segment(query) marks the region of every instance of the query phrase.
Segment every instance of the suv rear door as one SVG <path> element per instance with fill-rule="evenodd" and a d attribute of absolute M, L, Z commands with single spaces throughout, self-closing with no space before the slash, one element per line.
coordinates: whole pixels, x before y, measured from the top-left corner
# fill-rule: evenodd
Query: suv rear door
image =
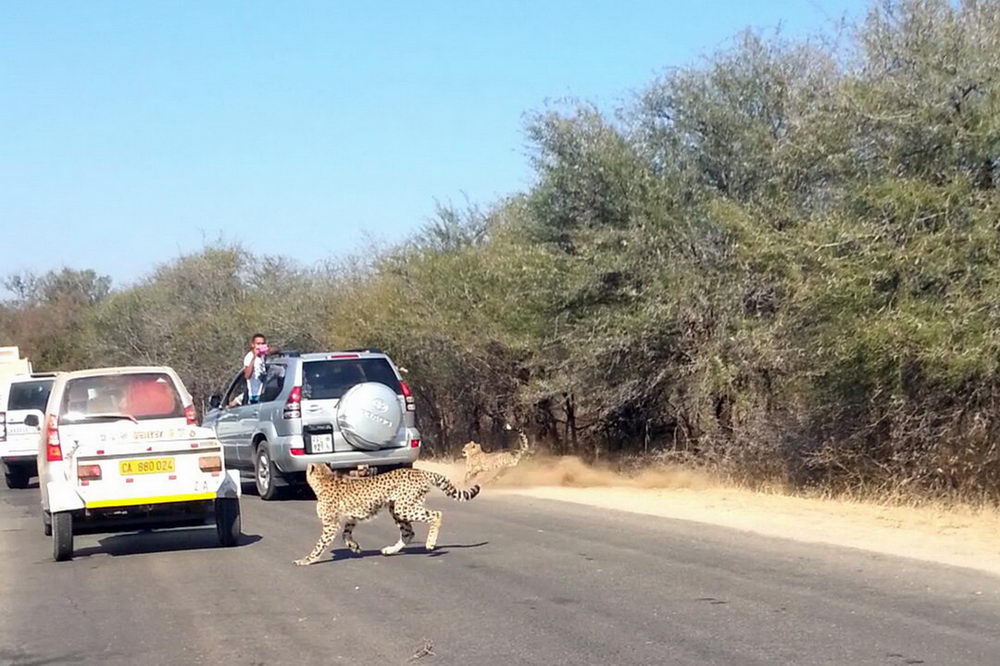
<path fill-rule="evenodd" d="M 0 441 L 0 451 L 4 455 L 29 455 L 37 452 L 37 440 L 39 435 L 47 401 L 54 381 L 54 377 L 34 377 L 11 381 L 4 403 L 0 405 L 0 411 L 5 412 L 6 429 L 5 436 L 6 441 Z M 27 425 L 24 420 L 30 415 L 36 415 L 37 425 Z"/>
<path fill-rule="evenodd" d="M 325 433 L 332 434 L 333 451 L 349 451 L 354 450 L 340 433 L 337 424 L 337 408 L 341 397 L 353 386 L 366 382 L 377 382 L 386 385 L 396 393 L 402 410 L 406 415 L 406 406 L 399 379 L 388 360 L 383 356 L 363 357 L 357 354 L 331 354 L 327 359 L 304 360 L 302 366 L 301 410 L 303 431 L 308 453 L 321 453 L 330 451 L 313 448 L 311 441 L 326 443 Z M 399 436 L 384 448 L 403 446 L 407 444 L 405 436 Z"/>

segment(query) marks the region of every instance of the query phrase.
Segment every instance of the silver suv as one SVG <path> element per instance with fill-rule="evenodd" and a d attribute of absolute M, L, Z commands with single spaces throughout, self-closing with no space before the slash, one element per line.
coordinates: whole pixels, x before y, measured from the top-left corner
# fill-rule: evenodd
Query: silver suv
<path fill-rule="evenodd" d="M 377 471 L 411 465 L 418 457 L 421 441 L 415 422 L 415 403 L 408 387 L 387 355 L 375 349 L 299 354 L 292 352 L 270 356 L 266 358 L 264 386 L 259 401 L 248 405 L 246 381 L 241 370 L 234 378 L 223 395 L 213 395 L 203 425 L 213 428 L 224 449 L 226 466 L 253 475 L 259 495 L 266 500 L 276 499 L 284 487 L 305 483 L 304 471 L 309 463 L 327 463 L 336 469 L 367 468 Z"/>

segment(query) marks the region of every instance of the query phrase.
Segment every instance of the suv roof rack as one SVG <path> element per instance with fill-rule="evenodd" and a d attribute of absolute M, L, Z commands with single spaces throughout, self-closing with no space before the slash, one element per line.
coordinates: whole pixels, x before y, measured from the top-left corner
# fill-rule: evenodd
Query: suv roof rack
<path fill-rule="evenodd" d="M 298 357 L 302 354 L 295 350 L 284 350 L 272 354 L 268 354 L 268 356 L 275 357 L 287 357 L 291 358 Z"/>

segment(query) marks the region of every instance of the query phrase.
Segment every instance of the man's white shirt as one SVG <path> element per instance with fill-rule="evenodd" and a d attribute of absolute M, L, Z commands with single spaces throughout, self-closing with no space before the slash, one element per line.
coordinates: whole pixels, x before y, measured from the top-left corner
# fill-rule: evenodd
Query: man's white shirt
<path fill-rule="evenodd" d="M 252 351 L 247 353 L 244 359 L 243 366 L 245 367 L 253 361 L 253 369 L 251 375 L 247 380 L 248 398 L 252 399 L 257 398 L 261 395 L 263 385 L 264 371 L 264 363 L 263 358 L 256 356 Z"/>

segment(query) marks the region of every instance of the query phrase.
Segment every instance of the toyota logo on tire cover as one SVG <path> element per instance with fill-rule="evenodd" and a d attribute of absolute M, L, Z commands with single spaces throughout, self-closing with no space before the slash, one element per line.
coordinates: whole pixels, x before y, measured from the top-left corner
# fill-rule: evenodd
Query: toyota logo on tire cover
<path fill-rule="evenodd" d="M 372 404 L 373 409 L 378 412 L 383 413 L 388 412 L 388 405 L 382 399 L 376 398 Z"/>

